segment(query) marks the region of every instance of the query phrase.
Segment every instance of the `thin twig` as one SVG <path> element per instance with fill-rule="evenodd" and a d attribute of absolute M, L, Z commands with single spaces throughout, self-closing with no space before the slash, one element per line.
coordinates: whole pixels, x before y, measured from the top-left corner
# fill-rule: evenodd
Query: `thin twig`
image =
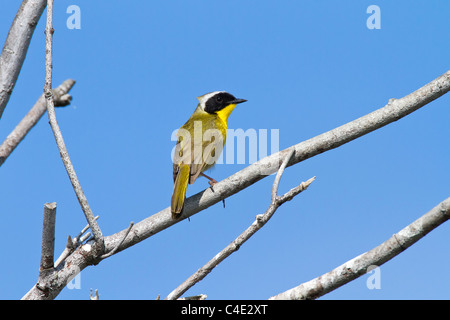
<path fill-rule="evenodd" d="M 83 234 L 89 229 L 89 225 L 90 224 L 86 225 L 74 239 L 75 245 L 79 245 L 80 244 L 85 240 L 88 238 L 89 238 L 90 234 L 89 231 L 84 237 Z M 98 220 L 99 216 L 97 215 L 94 219 L 95 221 Z"/>
<path fill-rule="evenodd" d="M 389 101 L 387 105 L 375 111 L 336 128 L 290 147 L 277 153 L 268 156 L 252 164 L 214 185 L 214 193 L 208 188 L 186 199 L 181 220 L 171 220 L 170 206 L 135 224 L 135 238 L 128 237 L 122 246 L 126 248 L 146 239 L 199 212 L 239 192 L 271 174 L 276 172 L 280 163 L 280 159 L 284 158 L 289 149 L 294 148 L 295 152 L 287 166 L 291 166 L 338 147 L 402 118 L 424 106 L 448 92 L 450 88 L 450 70 L 415 91 L 399 99 Z M 115 246 L 121 238 L 123 230 L 112 235 L 105 237 L 105 251 L 109 250 Z"/>
<path fill-rule="evenodd" d="M 378 246 L 367 252 L 345 263 L 329 272 L 289 290 L 272 297 L 269 299 L 276 300 L 294 300 L 315 299 L 326 294 L 367 273 L 369 267 L 376 266 L 380 266 L 411 246 L 431 231 L 443 223 L 450 219 L 450 197 L 442 202 L 424 215 L 400 231 Z"/>
<path fill-rule="evenodd" d="M 54 268 L 56 268 L 72 253 L 75 248 L 73 241 L 70 235 L 69 235 L 67 240 L 65 249 L 63 251 L 59 257 L 55 262 L 54 264 Z"/>
<path fill-rule="evenodd" d="M 293 154 L 294 150 L 292 149 L 287 155 L 279 169 L 274 181 L 272 189 L 272 198 L 270 206 L 264 214 L 257 215 L 255 220 L 250 227 L 249 227 L 227 246 L 206 264 L 170 293 L 164 300 L 173 300 L 177 299 L 190 288 L 203 279 L 219 264 L 233 253 L 239 249 L 241 245 L 245 243 L 249 239 L 268 222 L 278 208 L 285 202 L 290 200 L 304 190 L 314 181 L 315 177 L 310 179 L 306 182 L 303 182 L 298 186 L 292 189 L 287 193 L 279 198 L 277 195 L 278 187 L 286 166 Z"/>
<path fill-rule="evenodd" d="M 125 232 L 125 233 L 122 239 L 119 243 L 114 249 L 107 253 L 100 256 L 100 259 L 104 259 L 111 256 L 116 253 L 116 252 L 122 244 L 130 232 L 134 224 L 134 222 L 131 222 L 129 226 Z"/>
<path fill-rule="evenodd" d="M 66 246 L 64 250 L 56 261 L 54 266 L 55 268 L 63 261 L 80 245 L 87 239 L 88 239 L 92 233 L 88 232 L 84 235 L 85 232 L 89 229 L 89 225 L 86 225 L 79 233 L 76 237 L 72 238 L 69 234 L 67 241 Z M 100 217 L 96 215 L 95 220 L 96 220 Z"/>
<path fill-rule="evenodd" d="M 77 239 L 80 244 L 82 243 L 91 237 L 91 233 L 89 232 L 86 233 L 86 234 L 82 236 L 78 239 Z"/>
<path fill-rule="evenodd" d="M 47 100 L 47 108 L 49 120 L 61 157 L 78 200 L 88 223 L 93 234 L 96 243 L 100 246 L 99 251 L 101 254 L 104 250 L 103 235 L 95 219 L 86 197 L 83 191 L 71 161 L 60 130 L 56 117 L 54 106 L 53 94 L 51 89 L 52 83 L 52 36 L 54 31 L 52 26 L 53 0 L 48 0 L 47 9 L 46 41 L 45 68 L 45 79 L 44 94 Z"/>
<path fill-rule="evenodd" d="M 278 171 L 273 184 L 272 189 L 271 199 L 273 204 L 275 202 L 277 198 L 277 194 L 280 181 L 288 162 L 289 162 L 295 151 L 294 147 L 293 149 L 292 147 L 288 152 L 283 162 Z"/>
<path fill-rule="evenodd" d="M 7 137 L 0 146 L 0 167 L 28 133 L 37 123 L 47 110 L 47 104 L 43 93 L 35 104 L 9 135 Z M 55 106 L 65 106 L 69 105 L 72 98 L 68 93 L 76 82 L 71 79 L 67 79 L 60 86 L 53 90 L 54 102 Z"/>
<path fill-rule="evenodd" d="M 94 290 L 90 289 L 90 300 L 99 300 L 99 298 L 98 289 L 95 289 L 95 295 L 93 295 L 93 291 Z"/>
<path fill-rule="evenodd" d="M 402 98 L 389 103 L 385 106 L 367 115 L 327 132 L 288 148 L 295 148 L 295 153 L 287 165 L 290 166 L 342 145 L 400 119 L 424 106 L 448 92 L 450 88 L 450 70 L 412 93 Z M 134 237 L 127 237 L 119 248 L 123 250 L 136 244 L 209 207 L 232 195 L 237 193 L 273 173 L 261 168 L 275 168 L 279 163 L 281 156 L 286 154 L 286 149 L 266 157 L 236 173 L 224 180 L 219 182 L 214 186 L 215 192 L 211 192 L 210 188 L 186 199 L 185 206 L 181 220 L 174 221 L 171 217 L 170 206 L 135 224 L 133 229 Z M 46 296 L 42 296 L 41 292 L 34 286 L 24 295 L 22 299 L 54 299 L 66 285 L 68 280 L 92 264 L 92 252 L 87 252 L 83 250 L 77 250 L 67 258 L 66 266 L 57 272 L 51 292 Z M 112 235 L 105 237 L 104 241 L 106 253 L 116 247 L 118 243 L 122 241 L 124 229 Z"/>

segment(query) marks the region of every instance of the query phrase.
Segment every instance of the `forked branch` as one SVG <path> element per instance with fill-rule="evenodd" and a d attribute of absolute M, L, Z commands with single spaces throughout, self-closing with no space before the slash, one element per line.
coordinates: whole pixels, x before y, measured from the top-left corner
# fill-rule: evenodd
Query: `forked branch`
<path fill-rule="evenodd" d="M 86 197 L 83 191 L 70 158 L 56 118 L 52 88 L 52 54 L 53 32 L 54 32 L 52 24 L 53 8 L 53 0 L 48 0 L 47 5 L 47 20 L 45 32 L 46 38 L 45 65 L 45 77 L 44 94 L 47 101 L 47 108 L 49 120 L 60 154 L 73 188 L 93 235 L 98 248 L 94 248 L 98 255 L 102 254 L 104 250 L 103 235 L 96 221 L 93 213 L 89 205 Z"/>
<path fill-rule="evenodd" d="M 375 111 L 341 126 L 264 158 L 214 185 L 214 193 L 209 188 L 192 196 L 185 201 L 185 206 L 180 220 L 175 221 L 171 219 L 170 207 L 165 209 L 135 224 L 133 229 L 136 236 L 127 238 L 120 247 L 124 249 L 137 243 L 219 202 L 237 193 L 271 174 L 276 172 L 280 165 L 280 159 L 284 159 L 290 149 L 294 148 L 295 152 L 288 163 L 288 167 L 327 151 L 331 150 L 402 118 L 424 106 L 448 92 L 450 88 L 450 70 L 439 77 L 408 95 L 399 99 L 390 99 L 387 105 Z M 113 249 L 122 238 L 124 230 L 105 238 L 105 246 L 108 251 Z"/>
<path fill-rule="evenodd" d="M 233 241 L 206 264 L 198 270 L 167 296 L 164 300 L 173 300 L 177 299 L 190 288 L 203 279 L 219 264 L 233 253 L 267 223 L 279 207 L 286 202 L 290 200 L 304 190 L 314 181 L 315 177 L 314 177 L 294 188 L 282 196 L 277 195 L 279 184 L 287 164 L 294 152 L 294 149 L 291 149 L 284 159 L 282 164 L 278 171 L 274 181 L 272 189 L 271 204 L 265 213 L 256 216 L 255 221 L 242 233 Z"/>
<path fill-rule="evenodd" d="M 410 94 L 398 100 L 390 100 L 388 104 L 382 108 L 344 125 L 264 158 L 214 185 L 214 193 L 209 188 L 187 199 L 182 219 L 187 218 L 201 211 L 246 188 L 274 172 L 278 170 L 280 162 L 292 148 L 295 150 L 287 166 L 293 165 L 316 155 L 338 147 L 363 135 L 396 121 L 422 107 L 446 93 L 450 90 L 450 70 L 446 73 Z M 182 220 L 173 221 L 169 207 L 135 224 L 132 230 L 132 236 L 124 237 L 127 231 L 126 229 L 104 238 L 105 252 L 109 252 L 120 245 L 116 253 L 144 240 Z M 34 286 L 22 299 L 51 299 L 57 296 L 71 278 L 85 268 L 92 264 L 94 254 L 90 251 L 90 247 L 86 244 L 74 251 L 66 260 L 65 267 L 57 270 L 56 279 L 50 295 L 43 297 Z"/>

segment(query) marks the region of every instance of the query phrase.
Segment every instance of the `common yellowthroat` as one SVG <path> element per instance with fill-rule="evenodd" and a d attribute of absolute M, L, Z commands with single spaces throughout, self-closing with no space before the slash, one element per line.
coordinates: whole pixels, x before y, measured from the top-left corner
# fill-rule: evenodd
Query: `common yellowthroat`
<path fill-rule="evenodd" d="M 198 176 L 202 175 L 209 179 L 212 186 L 216 181 L 202 173 L 213 166 L 220 155 L 225 144 L 227 131 L 227 121 L 229 116 L 237 104 L 248 101 L 244 99 L 238 99 L 229 93 L 222 91 L 215 91 L 198 97 L 199 102 L 194 112 L 186 123 L 178 130 L 177 135 L 178 138 L 173 159 L 173 173 L 174 185 L 171 206 L 172 218 L 176 219 L 180 217 L 182 212 L 187 188 L 188 184 L 194 183 Z"/>

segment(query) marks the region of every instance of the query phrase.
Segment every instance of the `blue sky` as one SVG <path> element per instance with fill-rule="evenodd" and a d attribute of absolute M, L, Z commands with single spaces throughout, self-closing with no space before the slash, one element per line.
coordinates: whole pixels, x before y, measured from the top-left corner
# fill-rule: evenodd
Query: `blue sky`
<path fill-rule="evenodd" d="M 281 150 L 348 122 L 385 105 L 389 99 L 403 97 L 449 70 L 448 54 L 450 50 L 448 16 L 450 2 L 440 1 L 160 1 L 70 1 L 54 2 L 54 87 L 69 77 L 76 80 L 72 105 L 56 110 L 59 123 L 82 186 L 104 234 L 112 234 L 169 206 L 172 190 L 171 133 L 185 122 L 197 105 L 196 96 L 222 89 L 249 101 L 237 107 L 229 119 L 229 128 L 279 129 Z M 446 95 L 407 117 L 345 145 L 286 169 L 279 189 L 282 193 L 311 177 L 318 177 L 308 190 L 281 207 L 269 223 L 186 295 L 207 294 L 209 299 L 265 299 L 318 276 L 375 247 L 449 196 L 450 128 L 448 124 L 450 96 Z M 273 177 L 268 177 L 226 200 L 226 209 L 220 203 L 82 272 L 80 289 L 64 289 L 57 299 L 88 299 L 90 287 L 99 290 L 101 299 L 155 299 L 159 293 L 163 298 L 240 234 L 269 204 Z M 87 225 L 62 164 L 46 115 L 0 168 L 0 210 L 1 216 L 0 251 L 4 260 L 0 267 L 0 299 L 20 299 L 37 280 L 40 257 L 43 203 L 57 201 L 55 256 L 63 251 L 68 233 L 74 236 Z M 449 263 L 449 224 L 444 224 L 396 258 L 381 266 L 381 289 L 367 289 L 368 274 L 328 294 L 321 299 L 449 299 L 450 274 L 444 270 Z M 0 123 L 0 140 L 4 139 L 37 100 L 44 85 L 44 13 L 36 29 L 22 71 Z M 21 1 L 6 1 L 0 13 L 0 38 L 2 45 Z M 81 30 L 66 28 L 67 6 L 75 4 L 81 8 Z M 367 6 L 374 4 L 381 8 L 381 30 L 367 29 Z M 221 164 L 209 173 L 220 181 L 249 164 Z M 190 196 L 208 187 L 206 179 L 200 179 L 187 189 Z"/>

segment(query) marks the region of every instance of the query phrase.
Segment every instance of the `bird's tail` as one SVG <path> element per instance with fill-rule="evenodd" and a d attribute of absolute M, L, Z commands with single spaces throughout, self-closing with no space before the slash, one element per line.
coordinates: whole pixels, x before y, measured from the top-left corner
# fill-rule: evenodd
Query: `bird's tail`
<path fill-rule="evenodd" d="M 172 219 L 176 219 L 180 217 L 183 207 L 190 174 L 190 166 L 185 164 L 181 164 L 178 171 L 176 179 L 174 185 L 173 193 L 171 201 L 171 205 Z"/>

